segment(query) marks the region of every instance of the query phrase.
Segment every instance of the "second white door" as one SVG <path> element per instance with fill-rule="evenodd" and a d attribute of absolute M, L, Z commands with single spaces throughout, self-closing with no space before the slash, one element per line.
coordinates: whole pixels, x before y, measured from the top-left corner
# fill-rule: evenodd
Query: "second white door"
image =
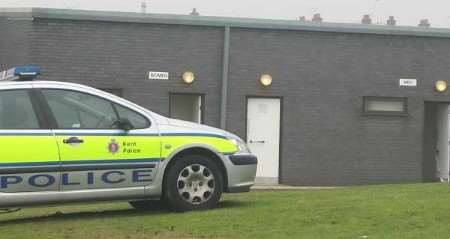
<path fill-rule="evenodd" d="M 280 128 L 280 98 L 248 98 L 247 121 L 247 142 L 251 150 L 258 158 L 258 163 L 256 183 L 259 184 L 278 184 L 279 172 Z"/>

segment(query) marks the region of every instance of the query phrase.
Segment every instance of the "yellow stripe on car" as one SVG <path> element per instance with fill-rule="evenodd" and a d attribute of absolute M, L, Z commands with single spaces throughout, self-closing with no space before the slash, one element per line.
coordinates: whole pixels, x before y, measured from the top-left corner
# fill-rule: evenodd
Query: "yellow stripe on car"
<path fill-rule="evenodd" d="M 0 159 L 0 163 L 25 163 L 46 162 L 54 160 L 59 158 L 58 152 L 54 136 L 49 134 L 50 135 L 28 135 L 24 136 L 0 135 L 1 155 Z"/>
<path fill-rule="evenodd" d="M 102 135 L 100 136 L 87 136 L 79 135 L 78 138 L 82 139 L 85 143 L 77 145 L 64 144 L 63 140 L 71 136 L 57 135 L 56 138 L 60 151 L 61 157 L 66 161 L 74 161 L 98 159 L 101 160 L 112 160 L 117 159 L 117 160 L 145 158 L 161 158 L 160 147 L 160 138 L 157 136 L 113 136 L 115 135 L 107 136 Z"/>
<path fill-rule="evenodd" d="M 77 161 L 97 159 L 106 160 L 116 160 L 147 158 L 166 158 L 179 149 L 192 144 L 201 145 L 206 145 L 223 154 L 229 154 L 237 151 L 236 145 L 226 138 L 211 136 L 160 136 L 156 135 L 148 136 L 128 136 L 124 135 L 114 136 L 79 135 L 87 144 L 72 145 L 63 143 L 63 139 L 67 139 L 68 135 L 48 135 L 4 136 L 0 135 L 0 145 L 2 145 L 2 156 L 0 159 L 0 163 L 25 163 L 48 162 L 63 157 L 65 161 Z M 111 144 L 117 144 L 117 151 L 111 151 Z M 55 146 L 55 139 L 60 152 L 59 156 Z M 17 154 L 18 150 L 22 153 Z"/>
<path fill-rule="evenodd" d="M 218 152 L 226 154 L 233 153 L 237 151 L 237 147 L 230 140 L 223 138 L 218 137 L 198 136 L 161 136 L 162 150 L 162 158 L 166 158 L 171 154 L 178 149 L 193 143 L 198 144 L 202 144 L 207 145 L 213 148 Z"/>

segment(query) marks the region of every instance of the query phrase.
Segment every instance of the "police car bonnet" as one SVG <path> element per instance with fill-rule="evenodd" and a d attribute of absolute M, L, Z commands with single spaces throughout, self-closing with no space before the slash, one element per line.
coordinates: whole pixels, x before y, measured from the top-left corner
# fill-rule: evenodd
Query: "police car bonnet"
<path fill-rule="evenodd" d="M 37 77 L 41 73 L 41 69 L 39 66 L 29 65 L 27 66 L 20 66 L 13 68 L 0 72 L 0 81 L 30 81 Z"/>

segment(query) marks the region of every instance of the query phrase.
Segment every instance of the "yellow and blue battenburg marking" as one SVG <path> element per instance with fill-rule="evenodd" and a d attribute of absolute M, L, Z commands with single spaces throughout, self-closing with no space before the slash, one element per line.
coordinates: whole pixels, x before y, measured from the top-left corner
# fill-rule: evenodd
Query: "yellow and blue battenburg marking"
<path fill-rule="evenodd" d="M 224 136 L 215 134 L 189 133 L 163 133 L 159 134 L 153 133 L 148 134 L 142 133 L 64 133 L 27 132 L 20 131 L 16 132 L 0 132 L 0 145 L 2 145 L 2 156 L 0 159 L 0 166 L 4 166 L 4 164 L 21 164 L 28 163 L 32 164 L 53 161 L 93 161 L 110 160 L 145 159 L 149 158 L 162 160 L 166 158 L 175 151 L 183 146 L 195 143 L 207 145 L 219 152 L 223 154 L 231 154 L 237 151 L 237 147 Z M 86 143 L 75 147 L 61 142 L 69 136 L 81 136 Z M 170 148 L 160 146 L 170 144 Z"/>
<path fill-rule="evenodd" d="M 60 185 L 69 187 L 97 185 L 115 185 L 120 184 L 139 185 L 151 183 L 159 163 L 178 149 L 190 144 L 205 144 L 224 154 L 231 154 L 237 151 L 237 147 L 224 136 L 216 134 L 202 133 L 165 132 L 158 134 L 152 133 L 54 133 L 50 131 L 46 133 L 36 132 L 18 132 L 0 133 L 0 145 L 4 146 L 0 163 L 0 191 L 7 190 L 11 187 L 23 185 L 27 187 L 45 188 L 57 184 L 57 176 L 53 173 L 60 172 Z M 60 143 L 69 136 L 81 136 L 85 143 L 76 146 Z M 161 146 L 170 144 L 170 148 Z M 23 150 L 25 144 L 27 150 Z"/>

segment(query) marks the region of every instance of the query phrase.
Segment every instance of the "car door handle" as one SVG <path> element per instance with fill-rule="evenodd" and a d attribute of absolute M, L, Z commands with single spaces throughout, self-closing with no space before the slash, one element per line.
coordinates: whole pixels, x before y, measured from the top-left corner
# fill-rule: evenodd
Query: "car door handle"
<path fill-rule="evenodd" d="M 83 143 L 84 141 L 84 140 L 77 137 L 71 137 L 67 139 L 65 139 L 64 138 L 63 143 L 68 144 L 76 144 Z"/>
<path fill-rule="evenodd" d="M 265 141 L 263 140 L 256 141 L 252 140 L 248 141 L 251 143 L 265 143 Z"/>

